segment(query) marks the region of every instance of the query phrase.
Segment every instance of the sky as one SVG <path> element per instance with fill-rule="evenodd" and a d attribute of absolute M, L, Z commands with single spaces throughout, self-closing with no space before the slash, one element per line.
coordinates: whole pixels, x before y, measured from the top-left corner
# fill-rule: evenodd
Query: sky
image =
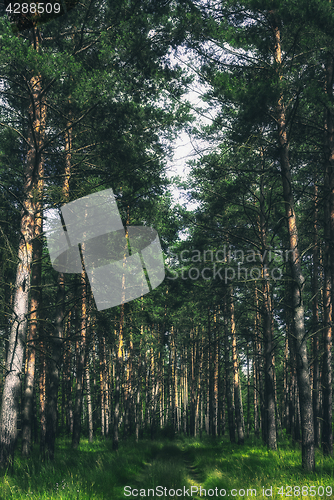
<path fill-rule="evenodd" d="M 194 137 L 189 135 L 186 131 L 182 131 L 179 135 L 173 145 L 174 155 L 173 159 L 168 162 L 168 168 L 167 172 L 169 179 L 177 176 L 183 181 L 187 180 L 192 168 L 186 164 L 190 161 L 198 160 L 206 152 L 208 144 L 204 141 L 200 141 Z M 211 123 L 213 118 L 212 112 L 209 108 L 208 104 L 203 101 L 202 97 L 206 90 L 206 87 L 200 81 L 195 70 L 192 67 L 192 63 L 188 52 L 177 51 L 179 53 L 170 55 L 172 60 L 190 73 L 194 75 L 195 79 L 189 86 L 188 91 L 183 97 L 183 101 L 189 101 L 193 108 L 193 112 L 196 118 L 196 127 L 199 128 L 200 124 L 207 125 Z M 186 204 L 188 209 L 195 208 L 197 204 L 190 204 L 183 192 L 175 186 L 172 191 L 175 203 Z M 196 108 L 201 108 L 201 113 L 196 113 Z"/>

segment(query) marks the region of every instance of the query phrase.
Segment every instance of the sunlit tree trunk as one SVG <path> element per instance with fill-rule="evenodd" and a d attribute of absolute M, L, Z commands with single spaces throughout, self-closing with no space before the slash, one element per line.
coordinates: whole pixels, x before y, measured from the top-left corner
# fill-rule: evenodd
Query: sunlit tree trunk
<path fill-rule="evenodd" d="M 191 344 L 190 351 L 190 382 L 191 398 L 190 421 L 190 435 L 195 437 L 196 433 L 196 415 L 195 417 L 196 409 L 196 401 L 195 378 L 195 333 L 193 328 L 190 333 Z"/>
<path fill-rule="evenodd" d="M 237 351 L 237 344 L 236 329 L 234 309 L 233 294 L 232 288 L 230 291 L 230 305 L 229 303 L 231 325 L 232 347 L 233 378 L 234 395 L 235 405 L 236 426 L 237 428 L 238 444 L 244 444 L 244 430 L 243 411 L 241 393 L 240 379 L 239 370 L 239 363 Z"/>
<path fill-rule="evenodd" d="M 38 325 L 41 301 L 42 252 L 43 212 L 44 163 L 44 160 L 41 154 L 38 164 L 37 198 L 35 213 L 34 238 L 32 244 L 33 253 L 32 257 L 31 288 L 29 310 L 29 316 L 27 342 L 25 387 L 23 404 L 22 427 L 22 456 L 28 456 L 31 450 L 32 420 L 33 401 L 35 377 L 36 349 L 35 341 L 38 335 Z M 41 112 L 41 120 L 43 129 L 45 129 L 46 112 L 44 103 Z M 43 141 L 44 137 L 40 139 Z"/>
<path fill-rule="evenodd" d="M 295 342 L 295 349 L 297 361 L 297 372 L 302 430 L 302 466 L 307 470 L 313 471 L 315 467 L 314 428 L 313 411 L 307 352 L 307 341 L 304 322 L 304 309 L 302 295 L 305 280 L 302 274 L 301 263 L 298 241 L 298 231 L 292 187 L 292 180 L 289 155 L 289 146 L 287 134 L 287 118 L 283 94 L 281 93 L 277 103 L 277 121 L 283 194 L 288 230 L 292 284 L 292 298 Z M 280 72 L 282 67 L 281 35 L 279 24 L 273 14 L 272 18 L 275 43 L 275 60 Z"/>
<path fill-rule="evenodd" d="M 28 295 L 30 291 L 31 268 L 33 252 L 32 242 L 35 235 L 35 227 L 38 211 L 35 201 L 37 187 L 43 161 L 41 151 L 45 130 L 45 118 L 46 110 L 44 98 L 42 92 L 41 76 L 34 76 L 27 83 L 30 98 L 30 102 L 28 111 L 30 124 L 28 131 L 27 144 L 28 148 L 24 176 L 24 197 L 22 203 L 22 211 L 20 229 L 20 240 L 18 254 L 18 263 L 16 277 L 13 308 L 13 315 L 8 347 L 6 365 L 6 373 L 3 390 L 0 423 L 0 467 L 4 467 L 13 460 L 15 446 L 17 438 L 17 424 L 19 412 L 19 401 L 21 390 L 21 381 L 23 373 L 23 367 L 26 337 L 28 306 Z M 33 41 L 36 51 L 38 51 L 38 31 L 33 27 Z M 31 368 L 28 382 L 31 386 L 32 372 Z M 34 360 L 30 359 L 30 367 Z M 31 414 L 31 405 L 29 410 Z"/>
<path fill-rule="evenodd" d="M 45 347 L 44 342 L 40 342 L 39 345 L 39 409 L 40 431 L 40 451 L 43 461 L 45 458 L 45 452 L 46 430 L 46 358 Z"/>
<path fill-rule="evenodd" d="M 230 357 L 229 338 L 230 330 L 229 326 L 228 309 L 227 297 L 225 294 L 224 301 L 224 327 L 225 355 L 225 373 L 226 395 L 227 408 L 229 433 L 230 440 L 233 444 L 235 441 L 235 429 L 234 408 L 232 395 L 231 378 L 231 366 Z"/>
<path fill-rule="evenodd" d="M 202 419 L 204 418 L 203 405 L 203 396 L 202 398 L 204 376 L 203 375 L 204 348 L 204 331 L 200 339 L 198 339 L 198 329 L 196 326 L 196 336 L 197 354 L 199 350 L 199 360 L 197 378 L 197 388 L 195 400 L 195 429 L 194 434 L 195 438 L 200 432 L 200 437 L 202 432 L 203 424 Z M 198 353 L 196 357 L 197 359 Z"/>
<path fill-rule="evenodd" d="M 324 350 L 322 376 L 323 421 L 322 438 L 322 447 L 324 455 L 332 455 L 333 451 L 332 420 L 332 330 L 333 308 L 332 299 L 334 295 L 333 285 L 334 275 L 334 252 L 334 176 L 333 172 L 334 164 L 334 124 L 333 111 L 328 104 L 325 114 L 325 156 L 324 189 L 324 254 L 323 258 L 324 266 L 324 283 L 323 298 L 324 320 L 323 336 Z M 334 57 L 331 53 L 328 57 L 326 69 L 326 86 L 325 91 L 329 101 L 333 102 L 334 66 Z"/>
<path fill-rule="evenodd" d="M 72 347 L 71 343 L 66 343 L 67 348 L 65 352 L 64 367 L 64 377 L 65 381 L 64 386 L 66 401 L 66 433 L 72 436 L 73 430 L 73 413 L 72 390 Z M 72 312 L 70 311 L 68 316 L 67 325 L 67 336 L 69 337 L 71 333 L 71 326 Z"/>

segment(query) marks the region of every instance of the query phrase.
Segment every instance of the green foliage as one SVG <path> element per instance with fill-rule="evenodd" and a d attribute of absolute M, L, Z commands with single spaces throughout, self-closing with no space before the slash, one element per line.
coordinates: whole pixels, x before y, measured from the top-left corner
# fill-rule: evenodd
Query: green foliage
<path fill-rule="evenodd" d="M 118 452 L 111 451 L 111 441 L 96 441 L 93 445 L 82 439 L 79 451 L 71 451 L 69 442 L 62 439 L 54 463 L 41 463 L 36 448 L 31 459 L 18 459 L 14 473 L 5 473 L 1 479 L 0 496 L 2 500 L 22 500 L 28 498 L 34 500 L 95 500 L 124 499 L 124 486 L 146 490 L 161 486 L 169 489 L 197 487 L 207 489 L 225 489 L 229 492 L 233 489 L 257 489 L 257 497 L 262 496 L 262 488 L 268 489 L 273 486 L 273 500 L 283 499 L 278 493 L 278 487 L 297 486 L 333 487 L 333 458 L 317 456 L 318 469 L 315 474 L 308 474 L 301 470 L 298 447 L 293 448 L 288 440 L 281 441 L 277 452 L 269 451 L 256 440 L 250 440 L 242 447 L 229 443 L 224 439 L 213 440 L 207 437 L 202 440 L 183 438 L 171 444 L 167 441 L 141 441 L 137 444 L 129 440 Z M 251 496 L 237 494 L 234 498 L 249 500 Z M 305 495 L 301 497 L 310 500 L 313 496 Z M 200 499 L 199 494 L 194 493 L 193 498 Z M 182 495 L 177 498 L 188 498 Z"/>

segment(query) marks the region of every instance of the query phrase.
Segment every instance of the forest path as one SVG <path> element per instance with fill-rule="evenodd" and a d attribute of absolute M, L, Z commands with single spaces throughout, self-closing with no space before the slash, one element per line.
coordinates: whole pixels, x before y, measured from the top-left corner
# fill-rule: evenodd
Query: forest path
<path fill-rule="evenodd" d="M 199 472 L 197 466 L 194 462 L 194 460 L 189 453 L 190 452 L 184 451 L 183 454 L 183 462 L 184 462 L 187 474 L 186 475 L 188 480 L 191 485 L 197 486 L 201 485 L 202 475 L 200 471 Z"/>
<path fill-rule="evenodd" d="M 203 479 L 202 474 L 199 472 L 195 463 L 195 459 L 189 451 L 184 451 L 181 446 L 176 443 L 171 443 L 163 446 L 150 461 L 144 464 L 144 468 L 136 475 L 135 479 L 136 487 L 141 488 L 153 488 L 160 486 L 171 488 L 180 488 L 192 486 L 200 486 Z"/>

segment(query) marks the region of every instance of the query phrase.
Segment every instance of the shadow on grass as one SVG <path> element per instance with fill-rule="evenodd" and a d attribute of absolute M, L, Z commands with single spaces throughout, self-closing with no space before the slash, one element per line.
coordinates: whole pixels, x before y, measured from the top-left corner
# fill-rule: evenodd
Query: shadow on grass
<path fill-rule="evenodd" d="M 213 439 L 205 437 L 201 441 L 191 438 L 176 438 L 171 441 L 165 440 L 154 441 L 143 440 L 138 443 L 130 440 L 124 443 L 118 452 L 113 451 L 111 441 L 97 440 L 92 444 L 83 439 L 78 450 L 72 450 L 68 440 L 60 440 L 54 462 L 40 462 L 37 446 L 29 459 L 24 459 L 17 455 L 14 472 L 3 476 L 0 486 L 0 500 L 21 500 L 29 498 L 35 500 L 110 500 L 126 499 L 124 486 L 146 491 L 159 486 L 169 489 L 187 487 L 194 485 L 206 488 L 256 488 L 259 493 L 262 488 L 271 486 L 278 488 L 281 484 L 290 485 L 320 484 L 325 486 L 333 483 L 334 460 L 317 452 L 317 472 L 313 474 L 305 473 L 301 468 L 301 453 L 299 449 L 284 445 L 277 451 L 268 451 L 259 441 L 251 440 L 241 447 L 224 439 Z"/>

